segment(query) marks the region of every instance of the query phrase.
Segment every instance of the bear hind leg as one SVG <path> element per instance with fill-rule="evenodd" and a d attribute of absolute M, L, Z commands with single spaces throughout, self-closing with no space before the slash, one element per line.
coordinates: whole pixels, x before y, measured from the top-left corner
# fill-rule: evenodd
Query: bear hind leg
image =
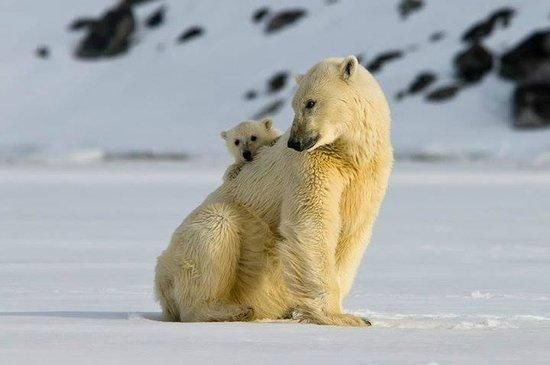
<path fill-rule="evenodd" d="M 203 306 L 200 310 L 195 312 L 195 321 L 206 322 L 233 322 L 250 321 L 254 319 L 254 311 L 252 307 L 249 307 L 235 304 L 217 303 L 211 303 Z"/>
<path fill-rule="evenodd" d="M 206 207 L 190 221 L 187 229 L 181 232 L 181 239 L 185 241 L 185 254 L 178 258 L 179 269 L 174 282 L 174 299 L 178 309 L 180 320 L 184 322 L 215 321 L 244 321 L 251 320 L 254 316 L 254 311 L 249 306 L 235 304 L 231 299 L 231 292 L 236 284 L 239 267 L 239 260 L 241 255 L 243 215 L 239 208 L 228 204 L 213 204 Z"/>

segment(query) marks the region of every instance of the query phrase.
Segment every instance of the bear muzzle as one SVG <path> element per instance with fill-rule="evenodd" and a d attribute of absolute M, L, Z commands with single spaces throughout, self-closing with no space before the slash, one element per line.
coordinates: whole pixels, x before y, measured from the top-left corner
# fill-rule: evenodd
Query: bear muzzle
<path fill-rule="evenodd" d="M 298 138 L 292 136 L 292 134 L 289 138 L 287 145 L 288 147 L 297 151 L 300 152 L 304 151 L 309 149 L 315 145 L 319 139 L 319 135 L 312 137 Z"/>
<path fill-rule="evenodd" d="M 251 152 L 247 150 L 243 152 L 242 155 L 245 160 L 249 162 L 253 160 L 253 157 Z"/>

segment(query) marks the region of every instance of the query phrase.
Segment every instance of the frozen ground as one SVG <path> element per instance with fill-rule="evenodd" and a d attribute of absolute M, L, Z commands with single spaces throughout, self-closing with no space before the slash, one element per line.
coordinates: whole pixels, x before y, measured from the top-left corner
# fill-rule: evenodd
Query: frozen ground
<path fill-rule="evenodd" d="M 375 234 L 346 305 L 348 310 L 368 316 L 375 326 L 362 329 L 335 328 L 285 323 L 184 324 L 159 322 L 159 309 L 152 296 L 152 281 L 155 258 L 166 245 L 170 235 L 182 218 L 218 184 L 222 168 L 172 164 L 112 164 L 79 166 L 0 166 L 0 363 L 79 363 L 120 362 L 150 363 L 155 359 L 180 363 L 217 360 L 226 363 L 294 363 L 303 362 L 324 363 L 345 362 L 413 364 L 546 363 L 550 357 L 550 227 L 550 171 L 450 167 L 441 165 L 399 165 L 394 173 L 388 198 L 376 227 Z"/>

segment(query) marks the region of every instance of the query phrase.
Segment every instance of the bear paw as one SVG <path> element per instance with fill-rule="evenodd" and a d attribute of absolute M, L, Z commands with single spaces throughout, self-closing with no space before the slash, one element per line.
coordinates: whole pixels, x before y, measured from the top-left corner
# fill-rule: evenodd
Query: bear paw
<path fill-rule="evenodd" d="M 243 321 L 250 321 L 254 319 L 254 309 L 251 307 L 242 307 L 240 311 L 233 316 L 232 321 L 242 322 Z"/>
<path fill-rule="evenodd" d="M 317 312 L 318 311 L 303 310 L 299 308 L 293 308 L 286 313 L 285 318 L 297 320 L 301 323 L 306 323 L 322 325 L 344 326 L 359 327 L 367 327 L 372 325 L 368 319 L 351 314 L 343 313 L 330 313 L 326 314 Z"/>

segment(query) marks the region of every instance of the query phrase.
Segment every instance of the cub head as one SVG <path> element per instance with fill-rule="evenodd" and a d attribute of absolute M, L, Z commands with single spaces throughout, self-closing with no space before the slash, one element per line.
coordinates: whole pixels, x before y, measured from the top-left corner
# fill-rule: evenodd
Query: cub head
<path fill-rule="evenodd" d="M 236 162 L 252 161 L 258 152 L 259 148 L 270 144 L 280 136 L 280 132 L 273 128 L 273 123 L 271 119 L 267 118 L 260 121 L 255 121 L 251 120 L 242 122 L 230 130 L 221 132 L 221 137 L 226 141 L 226 145 L 229 151 L 234 158 Z"/>
<path fill-rule="evenodd" d="M 349 56 L 345 58 L 331 58 L 323 60 L 315 65 L 304 75 L 300 75 L 296 77 L 298 88 L 293 100 L 292 105 L 295 114 L 288 143 L 288 147 L 298 151 L 311 151 L 321 146 L 332 143 L 342 137 L 362 143 L 365 138 L 357 134 L 364 134 L 365 111 L 370 101 L 369 96 L 376 98 L 382 93 L 377 83 L 368 72 L 358 62 L 356 56 Z M 387 105 L 383 106 L 387 109 Z M 382 96 L 385 105 L 385 100 Z"/>

